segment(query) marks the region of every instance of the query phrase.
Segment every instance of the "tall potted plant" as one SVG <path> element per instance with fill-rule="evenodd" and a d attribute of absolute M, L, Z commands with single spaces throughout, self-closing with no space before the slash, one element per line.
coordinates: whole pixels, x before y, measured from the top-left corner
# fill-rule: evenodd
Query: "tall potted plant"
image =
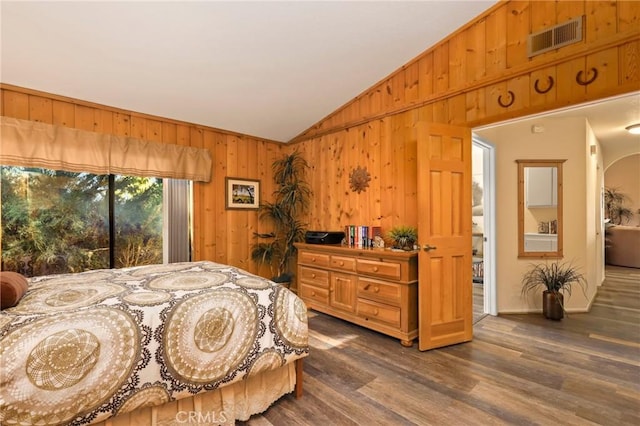
<path fill-rule="evenodd" d="M 311 193 L 308 183 L 304 179 L 306 171 L 309 167 L 307 162 L 297 150 L 274 161 L 272 165 L 273 176 L 276 187 L 273 193 L 273 202 L 263 202 L 259 208 L 259 219 L 270 221 L 273 226 L 273 231 L 269 233 L 255 233 L 256 237 L 265 241 L 258 242 L 252 248 L 251 256 L 253 261 L 260 265 L 265 264 L 269 265 L 273 281 L 289 285 L 291 281 L 290 262 L 296 251 L 294 243 L 303 241 L 307 225 L 300 219 L 308 210 Z"/>
<path fill-rule="evenodd" d="M 585 295 L 586 294 L 587 282 L 581 273 L 573 265 L 566 263 L 562 263 L 554 262 L 550 264 L 534 264 L 531 268 L 524 276 L 522 282 L 522 294 L 524 295 L 541 287 L 545 290 L 542 292 L 543 314 L 547 319 L 558 320 L 562 319 L 565 311 L 564 306 L 564 294 L 571 296 L 572 286 L 576 285 L 580 287 Z"/>
<path fill-rule="evenodd" d="M 622 225 L 623 220 L 626 222 L 632 218 L 634 214 L 632 210 L 624 205 L 629 199 L 629 197 L 617 188 L 605 187 L 604 197 L 605 211 L 607 216 L 611 221 L 612 224 Z"/>

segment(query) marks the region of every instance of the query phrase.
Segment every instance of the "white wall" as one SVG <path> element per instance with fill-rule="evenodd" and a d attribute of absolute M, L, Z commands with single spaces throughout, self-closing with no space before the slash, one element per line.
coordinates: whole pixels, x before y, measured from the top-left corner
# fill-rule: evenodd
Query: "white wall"
<path fill-rule="evenodd" d="M 608 170 L 611 165 L 624 158 L 632 155 L 640 153 L 640 135 L 634 139 L 634 143 L 622 143 L 610 144 L 607 148 L 607 152 L 603 154 L 604 160 L 604 171 Z"/>
<path fill-rule="evenodd" d="M 631 225 L 640 225 L 640 213 L 637 212 L 640 208 L 640 154 L 633 154 L 624 157 L 613 163 L 606 169 L 604 181 L 606 187 L 617 188 L 629 198 L 624 206 L 630 208 L 634 215 L 632 219 L 622 224 Z"/>
<path fill-rule="evenodd" d="M 563 237 L 564 259 L 580 269 L 589 282 L 589 290 L 586 296 L 576 289 L 566 303 L 567 311 L 586 311 L 601 281 L 602 265 L 597 262 L 596 247 L 599 243 L 596 237 L 596 210 L 599 203 L 595 194 L 599 190 L 597 166 L 599 158 L 592 159 L 589 146 L 595 142 L 588 124 L 584 118 L 536 118 L 474 131 L 482 138 L 496 144 L 496 232 L 498 313 L 541 311 L 541 295 L 532 294 L 525 298 L 521 294 L 521 279 L 532 263 L 546 262 L 542 259 L 518 259 L 517 159 L 567 159 L 563 166 Z M 533 133 L 531 127 L 535 124 L 544 128 L 543 133 Z"/>
<path fill-rule="evenodd" d="M 596 284 L 590 286 L 589 291 L 590 298 L 595 297 L 595 292 L 604 279 L 604 225 L 603 221 L 604 217 L 602 198 L 604 185 L 602 167 L 603 160 L 601 146 L 588 122 L 586 126 L 585 153 L 586 189 L 587 200 L 586 217 L 586 227 L 585 231 L 587 246 L 586 257 L 587 261 L 586 276 L 589 283 Z"/>
<path fill-rule="evenodd" d="M 483 149 L 474 144 L 472 147 L 472 178 L 480 187 L 484 194 L 483 181 Z M 475 234 L 480 234 L 484 232 L 484 198 L 483 196 L 480 205 L 472 205 L 472 220 L 473 226 L 471 231 Z M 483 237 L 475 235 L 472 239 L 472 247 L 476 252 L 477 256 L 483 256 Z"/>

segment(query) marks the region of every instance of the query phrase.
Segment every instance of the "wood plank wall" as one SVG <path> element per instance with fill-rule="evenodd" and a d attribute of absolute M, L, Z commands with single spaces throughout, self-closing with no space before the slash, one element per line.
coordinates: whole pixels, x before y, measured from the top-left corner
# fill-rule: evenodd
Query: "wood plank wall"
<path fill-rule="evenodd" d="M 435 109 L 433 118 L 448 123 L 475 126 L 637 90 L 640 83 L 640 2 L 617 1 L 509 1 L 500 3 L 438 44 L 432 47 L 295 138 L 293 143 L 342 130 L 392 115 L 414 110 L 430 105 Z M 583 41 L 530 58 L 527 57 L 527 35 L 582 15 L 585 16 Z M 576 76 L 581 71 L 583 80 L 589 79 L 594 66 L 598 71 L 598 76 L 592 84 L 583 86 L 576 83 Z M 541 92 L 548 88 L 548 77 L 554 78 L 554 86 L 546 94 L 535 91 L 536 79 Z M 513 104 L 503 108 L 497 101 L 500 96 L 504 105 L 511 101 L 509 90 L 515 95 Z"/>
<path fill-rule="evenodd" d="M 0 115 L 108 134 L 133 137 L 153 141 L 205 148 L 210 151 L 213 159 L 212 181 L 206 183 L 198 182 L 194 184 L 194 225 L 193 260 L 209 260 L 232 265 L 268 275 L 268 270 L 257 271 L 255 265 L 250 260 L 250 246 L 254 243 L 253 232 L 266 232 L 265 225 L 258 221 L 257 211 L 225 210 L 225 176 L 260 179 L 262 197 L 269 197 L 273 190 L 271 167 L 273 160 L 282 154 L 283 147 L 281 143 L 197 125 L 123 110 L 4 84 L 0 88 Z"/>
<path fill-rule="evenodd" d="M 235 265 L 256 272 L 248 257 L 253 231 L 262 229 L 255 212 L 225 211 L 224 206 L 224 176 L 234 176 L 261 179 L 263 197 L 269 197 L 272 190 L 270 162 L 283 152 L 300 149 L 312 166 L 309 177 L 314 195 L 308 221 L 311 229 L 337 230 L 348 224 L 381 225 L 385 231 L 398 224 L 417 225 L 416 186 L 416 145 L 415 124 L 420 120 L 475 126 L 554 109 L 640 89 L 640 2 L 614 1 L 562 1 L 511 1 L 501 2 L 298 136 L 287 146 L 248 136 L 116 109 L 5 85 L 1 89 L 3 115 L 95 131 L 209 148 L 214 157 L 214 177 L 211 183 L 195 185 L 195 259 L 207 259 Z M 584 41 L 528 59 L 526 49 L 526 38 L 528 34 L 581 15 L 585 16 Z M 367 190 L 358 194 L 349 190 L 349 174 L 357 167 L 366 167 L 372 177 Z M 581 71 L 584 79 L 590 78 L 592 66 L 598 69 L 598 79 L 586 86 L 576 84 L 576 75 Z M 554 79 L 554 86 L 545 94 L 534 89 L 547 89 L 550 77 Z M 498 104 L 498 98 L 505 104 L 513 102 L 505 108 Z"/>
<path fill-rule="evenodd" d="M 292 146 L 302 150 L 313 165 L 311 181 L 315 196 L 310 222 L 315 229 L 340 229 L 347 224 L 380 225 L 384 231 L 397 224 L 417 225 L 416 202 L 416 143 L 415 126 L 418 121 L 432 121 L 472 127 L 603 98 L 640 89 L 640 2 L 614 1 L 562 1 L 513 1 L 501 2 L 354 99 L 294 139 Z M 527 54 L 527 35 L 581 15 L 585 16 L 582 42 L 529 58 Z M 358 194 L 349 190 L 348 175 L 357 167 L 366 167 L 372 177 L 368 191 Z M 592 68 L 597 68 L 598 76 L 590 85 L 580 85 L 575 81 L 579 72 L 584 81 L 593 76 Z M 555 82 L 548 92 L 551 79 Z"/>
<path fill-rule="evenodd" d="M 415 201 L 417 193 L 416 144 L 416 137 L 406 115 L 396 115 L 371 122 L 329 135 L 321 136 L 295 145 L 309 161 L 311 166 L 309 180 L 314 194 L 308 220 L 311 230 L 342 230 L 347 225 L 357 225 L 380 226 L 386 231 L 396 224 L 417 224 L 417 215 Z M 365 168 L 370 175 L 369 187 L 365 191 L 358 193 L 351 190 L 349 183 L 350 175 L 356 167 Z"/>

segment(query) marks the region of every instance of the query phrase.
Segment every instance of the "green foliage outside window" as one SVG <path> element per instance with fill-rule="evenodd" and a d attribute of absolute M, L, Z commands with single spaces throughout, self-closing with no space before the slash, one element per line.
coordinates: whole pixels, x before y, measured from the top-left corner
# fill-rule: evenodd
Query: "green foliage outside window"
<path fill-rule="evenodd" d="M 108 195 L 109 177 L 80 173 L 2 166 L 1 173 L 2 214 L 1 219 L 2 270 L 17 271 L 29 276 L 82 271 L 92 269 L 109 268 L 109 234 Z M 121 267 L 162 262 L 162 183 L 160 179 L 116 176 L 114 188 L 116 220 L 115 267 Z"/>

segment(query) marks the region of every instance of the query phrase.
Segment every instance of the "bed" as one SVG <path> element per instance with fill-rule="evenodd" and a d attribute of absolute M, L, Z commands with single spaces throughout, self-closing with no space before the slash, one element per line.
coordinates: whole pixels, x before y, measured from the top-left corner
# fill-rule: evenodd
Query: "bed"
<path fill-rule="evenodd" d="M 68 424 L 139 425 L 192 423 L 209 424 L 230 424 L 265 410 L 276 400 L 297 388 L 296 395 L 300 393 L 301 361 L 309 353 L 306 306 L 294 293 L 283 287 L 235 267 L 205 261 L 45 276 L 29 279 L 27 292 L 16 305 L 0 312 L 0 424 Z"/>

